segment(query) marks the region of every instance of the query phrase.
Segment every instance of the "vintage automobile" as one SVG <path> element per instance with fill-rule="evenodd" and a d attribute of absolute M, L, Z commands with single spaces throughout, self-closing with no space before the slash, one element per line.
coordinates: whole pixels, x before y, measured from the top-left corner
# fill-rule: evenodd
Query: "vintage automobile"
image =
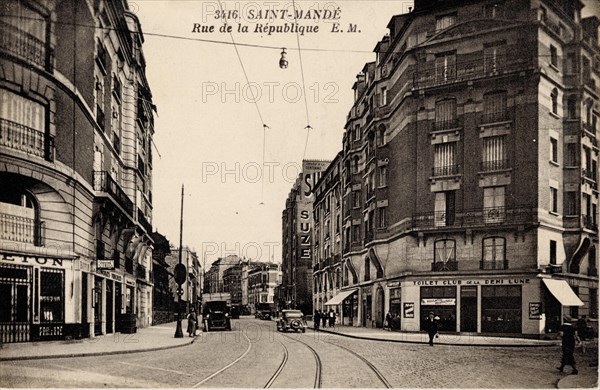
<path fill-rule="evenodd" d="M 300 310 L 283 310 L 281 313 L 281 318 L 277 322 L 277 330 L 281 332 L 285 332 L 289 330 L 300 331 L 303 333 L 305 333 L 307 327 L 307 323 L 305 318 L 303 314 Z"/>
<path fill-rule="evenodd" d="M 231 320 L 230 308 L 226 301 L 210 301 L 205 303 L 204 303 L 202 312 L 203 328 L 206 332 L 217 329 L 230 330 L 232 329 Z"/>
<path fill-rule="evenodd" d="M 265 320 L 271 320 L 273 316 L 273 308 L 271 304 L 267 303 L 258 303 L 256 305 L 255 318 Z"/>

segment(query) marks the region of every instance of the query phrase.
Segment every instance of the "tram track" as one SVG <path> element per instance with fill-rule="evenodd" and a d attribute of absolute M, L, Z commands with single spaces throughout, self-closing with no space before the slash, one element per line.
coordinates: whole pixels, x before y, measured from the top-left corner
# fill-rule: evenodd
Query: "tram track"
<path fill-rule="evenodd" d="M 281 363 L 276 371 L 263 388 L 270 388 L 274 382 L 279 376 L 282 371 L 286 365 L 289 357 L 289 352 L 287 348 L 283 343 L 283 342 L 279 341 L 279 342 L 282 346 L 284 350 L 284 355 Z"/>
<path fill-rule="evenodd" d="M 315 360 L 316 367 L 315 374 L 315 378 L 313 388 L 322 388 L 322 371 L 323 367 L 321 359 L 317 351 L 311 346 L 307 343 L 296 338 L 292 338 L 284 333 L 282 333 L 283 336 L 289 339 L 302 344 L 308 348 L 314 356 Z"/>

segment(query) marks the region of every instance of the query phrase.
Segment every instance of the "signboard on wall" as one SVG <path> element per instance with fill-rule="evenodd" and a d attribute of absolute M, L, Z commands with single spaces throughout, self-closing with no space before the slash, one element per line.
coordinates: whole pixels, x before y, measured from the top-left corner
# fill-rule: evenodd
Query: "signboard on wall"
<path fill-rule="evenodd" d="M 414 303 L 410 302 L 412 303 L 404 303 L 404 307 L 403 314 L 404 318 L 414 318 Z"/>
<path fill-rule="evenodd" d="M 106 260 L 107 259 L 98 259 L 97 262 L 97 269 L 114 269 L 114 260 L 110 259 Z"/>
<path fill-rule="evenodd" d="M 541 302 L 530 302 L 529 305 L 529 319 L 532 320 L 541 319 Z"/>
<path fill-rule="evenodd" d="M 456 305 L 456 298 L 424 298 L 422 299 L 421 300 L 421 305 L 442 306 L 452 306 Z"/>

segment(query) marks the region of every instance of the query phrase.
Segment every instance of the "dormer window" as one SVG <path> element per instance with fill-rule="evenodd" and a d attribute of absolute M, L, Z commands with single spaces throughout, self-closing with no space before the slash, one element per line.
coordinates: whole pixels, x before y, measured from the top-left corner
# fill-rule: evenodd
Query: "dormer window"
<path fill-rule="evenodd" d="M 441 15 L 436 17 L 436 31 L 439 31 L 447 28 L 455 24 L 456 24 L 456 18 L 457 14 L 455 13 L 450 13 L 452 14 Z"/>

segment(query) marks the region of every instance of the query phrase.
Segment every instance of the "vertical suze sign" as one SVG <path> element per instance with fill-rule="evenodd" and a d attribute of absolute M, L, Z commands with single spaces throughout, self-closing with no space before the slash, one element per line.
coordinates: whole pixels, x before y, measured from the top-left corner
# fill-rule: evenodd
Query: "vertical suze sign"
<path fill-rule="evenodd" d="M 302 167 L 302 181 L 300 185 L 300 196 L 297 203 L 298 217 L 298 230 L 300 259 L 305 260 L 311 260 L 311 251 L 312 209 L 314 198 L 314 190 L 317 182 L 321 176 L 323 171 L 326 170 L 330 163 L 329 161 L 308 160 L 304 160 Z"/>

